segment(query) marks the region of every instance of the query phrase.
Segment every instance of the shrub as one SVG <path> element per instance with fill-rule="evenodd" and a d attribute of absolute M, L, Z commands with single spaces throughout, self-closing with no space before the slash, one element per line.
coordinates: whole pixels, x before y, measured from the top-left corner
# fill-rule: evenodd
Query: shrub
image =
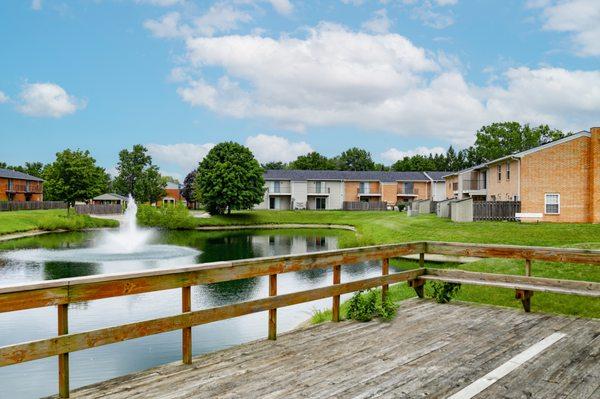
<path fill-rule="evenodd" d="M 79 215 L 75 214 L 65 215 L 59 215 L 53 214 L 51 215 L 45 215 L 36 220 L 36 225 L 38 229 L 51 231 L 56 230 L 80 230 L 86 228 L 109 227 L 118 227 L 118 222 L 113 220 L 93 218 L 87 215 Z"/>
<path fill-rule="evenodd" d="M 441 282 L 434 281 L 431 285 L 431 295 L 437 303 L 448 303 L 457 295 L 461 288 L 461 284 L 457 283 Z"/>
<path fill-rule="evenodd" d="M 177 203 L 172 205 L 166 204 L 161 207 L 155 207 L 148 205 L 140 205 L 137 214 L 137 220 L 140 225 L 170 229 L 191 229 L 195 227 L 195 220 L 185 205 L 181 203 Z"/>
<path fill-rule="evenodd" d="M 365 293 L 361 291 L 355 293 L 348 303 L 348 310 L 347 312 L 348 318 L 363 322 L 371 321 L 375 317 L 379 317 L 384 320 L 389 321 L 396 315 L 397 306 L 389 297 L 384 301 L 380 300 L 379 290 L 370 290 Z"/>

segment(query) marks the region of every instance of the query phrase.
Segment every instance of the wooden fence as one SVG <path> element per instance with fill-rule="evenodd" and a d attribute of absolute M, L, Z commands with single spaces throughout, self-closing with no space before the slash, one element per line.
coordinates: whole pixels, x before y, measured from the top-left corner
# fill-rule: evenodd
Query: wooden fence
<path fill-rule="evenodd" d="M 475 201 L 473 205 L 473 220 L 478 221 L 501 220 L 516 221 L 516 213 L 519 213 L 521 209 L 521 201 L 501 201 L 481 202 Z"/>
<path fill-rule="evenodd" d="M 383 202 L 373 202 L 351 201 L 344 201 L 342 210 L 353 211 L 387 211 L 387 203 Z"/>
<path fill-rule="evenodd" d="M 37 210 L 60 209 L 66 209 L 67 205 L 65 202 L 59 201 L 0 201 L 0 211 L 7 211 L 30 210 Z"/>
<path fill-rule="evenodd" d="M 332 320 L 339 321 L 340 294 L 382 286 L 382 296 L 387 295 L 389 284 L 406 281 L 422 298 L 425 281 L 443 281 L 514 289 L 528 312 L 533 291 L 539 291 L 595 297 L 600 297 L 600 283 L 531 277 L 532 260 L 584 263 L 600 265 L 600 251 L 531 247 L 499 246 L 431 242 L 408 243 L 366 247 L 293 255 L 210 263 L 170 269 L 161 269 L 63 279 L 0 287 L 0 313 L 50 306 L 58 307 L 58 336 L 0 347 L 0 367 L 58 355 L 59 397 L 69 397 L 69 353 L 81 350 L 175 330 L 182 330 L 182 362 L 189 364 L 192 360 L 192 326 L 199 325 L 268 310 L 268 339 L 276 340 L 277 308 L 332 297 Z M 70 304 L 112 297 L 139 294 L 181 288 L 181 313 L 127 324 L 69 334 L 68 308 Z M 269 297 L 209 309 L 193 310 L 191 305 L 191 286 L 269 275 Z M 489 274 L 443 269 L 425 269 L 424 253 L 517 259 L 524 259 L 525 276 Z M 277 276 L 282 273 L 325 268 L 333 268 L 332 285 L 303 291 L 283 294 L 277 294 Z M 341 267 L 359 262 L 381 260 L 381 276 L 347 282 L 340 282 Z M 389 259 L 411 254 L 419 254 L 419 269 L 389 274 Z"/>
<path fill-rule="evenodd" d="M 75 210 L 77 214 L 119 214 L 123 212 L 123 206 L 120 204 L 87 204 L 83 205 L 75 205 Z"/>

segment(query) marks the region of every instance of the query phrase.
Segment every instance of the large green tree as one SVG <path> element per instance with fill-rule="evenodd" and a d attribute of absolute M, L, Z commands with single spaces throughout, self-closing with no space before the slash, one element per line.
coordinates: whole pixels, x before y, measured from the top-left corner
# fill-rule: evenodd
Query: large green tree
<path fill-rule="evenodd" d="M 504 122 L 502 123 L 494 123 L 483 127 L 477 131 L 475 144 L 468 151 L 468 159 L 471 164 L 477 164 L 482 162 L 489 161 L 517 152 L 524 151 L 542 144 L 564 137 L 564 133 L 558 130 L 551 129 L 546 125 L 541 125 L 537 127 L 531 127 L 527 124 L 523 125 L 517 122 Z"/>
<path fill-rule="evenodd" d="M 194 202 L 196 199 L 194 193 L 194 186 L 197 173 L 197 170 L 194 170 L 189 173 L 185 177 L 181 191 L 181 195 L 185 198 L 188 203 Z"/>
<path fill-rule="evenodd" d="M 213 147 L 198 167 L 194 190 L 197 200 L 203 204 L 211 214 L 218 214 L 229 213 L 233 210 L 249 209 L 263 200 L 264 190 L 263 170 L 249 149 L 235 142 L 224 142 Z"/>
<path fill-rule="evenodd" d="M 336 169 L 336 165 L 333 161 L 322 155 L 317 152 L 311 152 L 307 154 L 299 156 L 295 161 L 290 162 L 289 169 L 310 170 L 329 170 Z"/>
<path fill-rule="evenodd" d="M 138 144 L 133 146 L 132 150 L 124 149 L 119 152 L 119 161 L 117 167 L 118 174 L 113 183 L 113 187 L 119 194 L 124 195 L 132 194 L 135 199 L 140 202 L 155 202 L 165 195 L 165 188 L 168 181 L 160 175 L 157 165 L 153 165 L 151 156 L 147 154 L 147 149 L 142 145 Z"/>
<path fill-rule="evenodd" d="M 262 164 L 263 169 L 268 170 L 281 170 L 286 169 L 287 165 L 286 163 L 279 161 L 273 161 Z"/>
<path fill-rule="evenodd" d="M 370 153 L 366 150 L 354 147 L 343 152 L 338 158 L 338 166 L 340 170 L 359 171 L 365 171 L 374 170 L 375 166 Z"/>
<path fill-rule="evenodd" d="M 72 150 L 68 149 L 56 154 L 56 160 L 46 168 L 44 175 L 45 179 L 44 192 L 45 199 L 64 201 L 73 206 L 76 201 L 83 201 L 88 200 L 102 193 L 107 189 L 110 179 L 104 168 L 97 166 L 95 160 L 88 151 Z"/>

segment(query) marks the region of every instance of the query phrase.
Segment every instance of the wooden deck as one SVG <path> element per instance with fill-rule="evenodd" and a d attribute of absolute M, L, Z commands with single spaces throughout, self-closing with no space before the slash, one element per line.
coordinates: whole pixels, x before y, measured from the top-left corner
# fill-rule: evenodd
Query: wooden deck
<path fill-rule="evenodd" d="M 403 302 L 395 320 L 389 323 L 374 322 L 366 323 L 348 322 L 328 323 L 280 335 L 276 341 L 263 340 L 196 357 L 191 365 L 175 363 L 71 391 L 72 398 L 323 398 L 327 397 L 346 398 L 392 397 L 401 398 L 445 398 L 461 390 L 553 333 L 562 331 L 566 336 L 477 395 L 478 398 L 600 398 L 600 320 L 527 313 L 511 309 L 460 303 L 440 305 L 427 300 L 412 299 Z"/>

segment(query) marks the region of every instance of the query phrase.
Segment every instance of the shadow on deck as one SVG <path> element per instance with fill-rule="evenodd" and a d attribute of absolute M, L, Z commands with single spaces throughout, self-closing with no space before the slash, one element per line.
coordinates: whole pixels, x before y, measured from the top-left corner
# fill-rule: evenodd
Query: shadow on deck
<path fill-rule="evenodd" d="M 328 323 L 280 335 L 276 341 L 263 340 L 196 357 L 191 365 L 174 363 L 71 391 L 71 398 L 289 398 L 299 397 L 322 398 L 328 397 L 347 398 L 393 397 L 400 398 L 444 398 L 455 394 L 554 333 L 560 332 L 566 335 L 532 358 L 524 362 L 475 396 L 455 396 L 462 398 L 600 398 L 600 320 L 525 313 L 506 308 L 460 303 L 441 305 L 425 300 L 412 299 L 403 302 L 396 318 L 390 323 L 375 322 L 363 323 L 352 322 Z"/>

